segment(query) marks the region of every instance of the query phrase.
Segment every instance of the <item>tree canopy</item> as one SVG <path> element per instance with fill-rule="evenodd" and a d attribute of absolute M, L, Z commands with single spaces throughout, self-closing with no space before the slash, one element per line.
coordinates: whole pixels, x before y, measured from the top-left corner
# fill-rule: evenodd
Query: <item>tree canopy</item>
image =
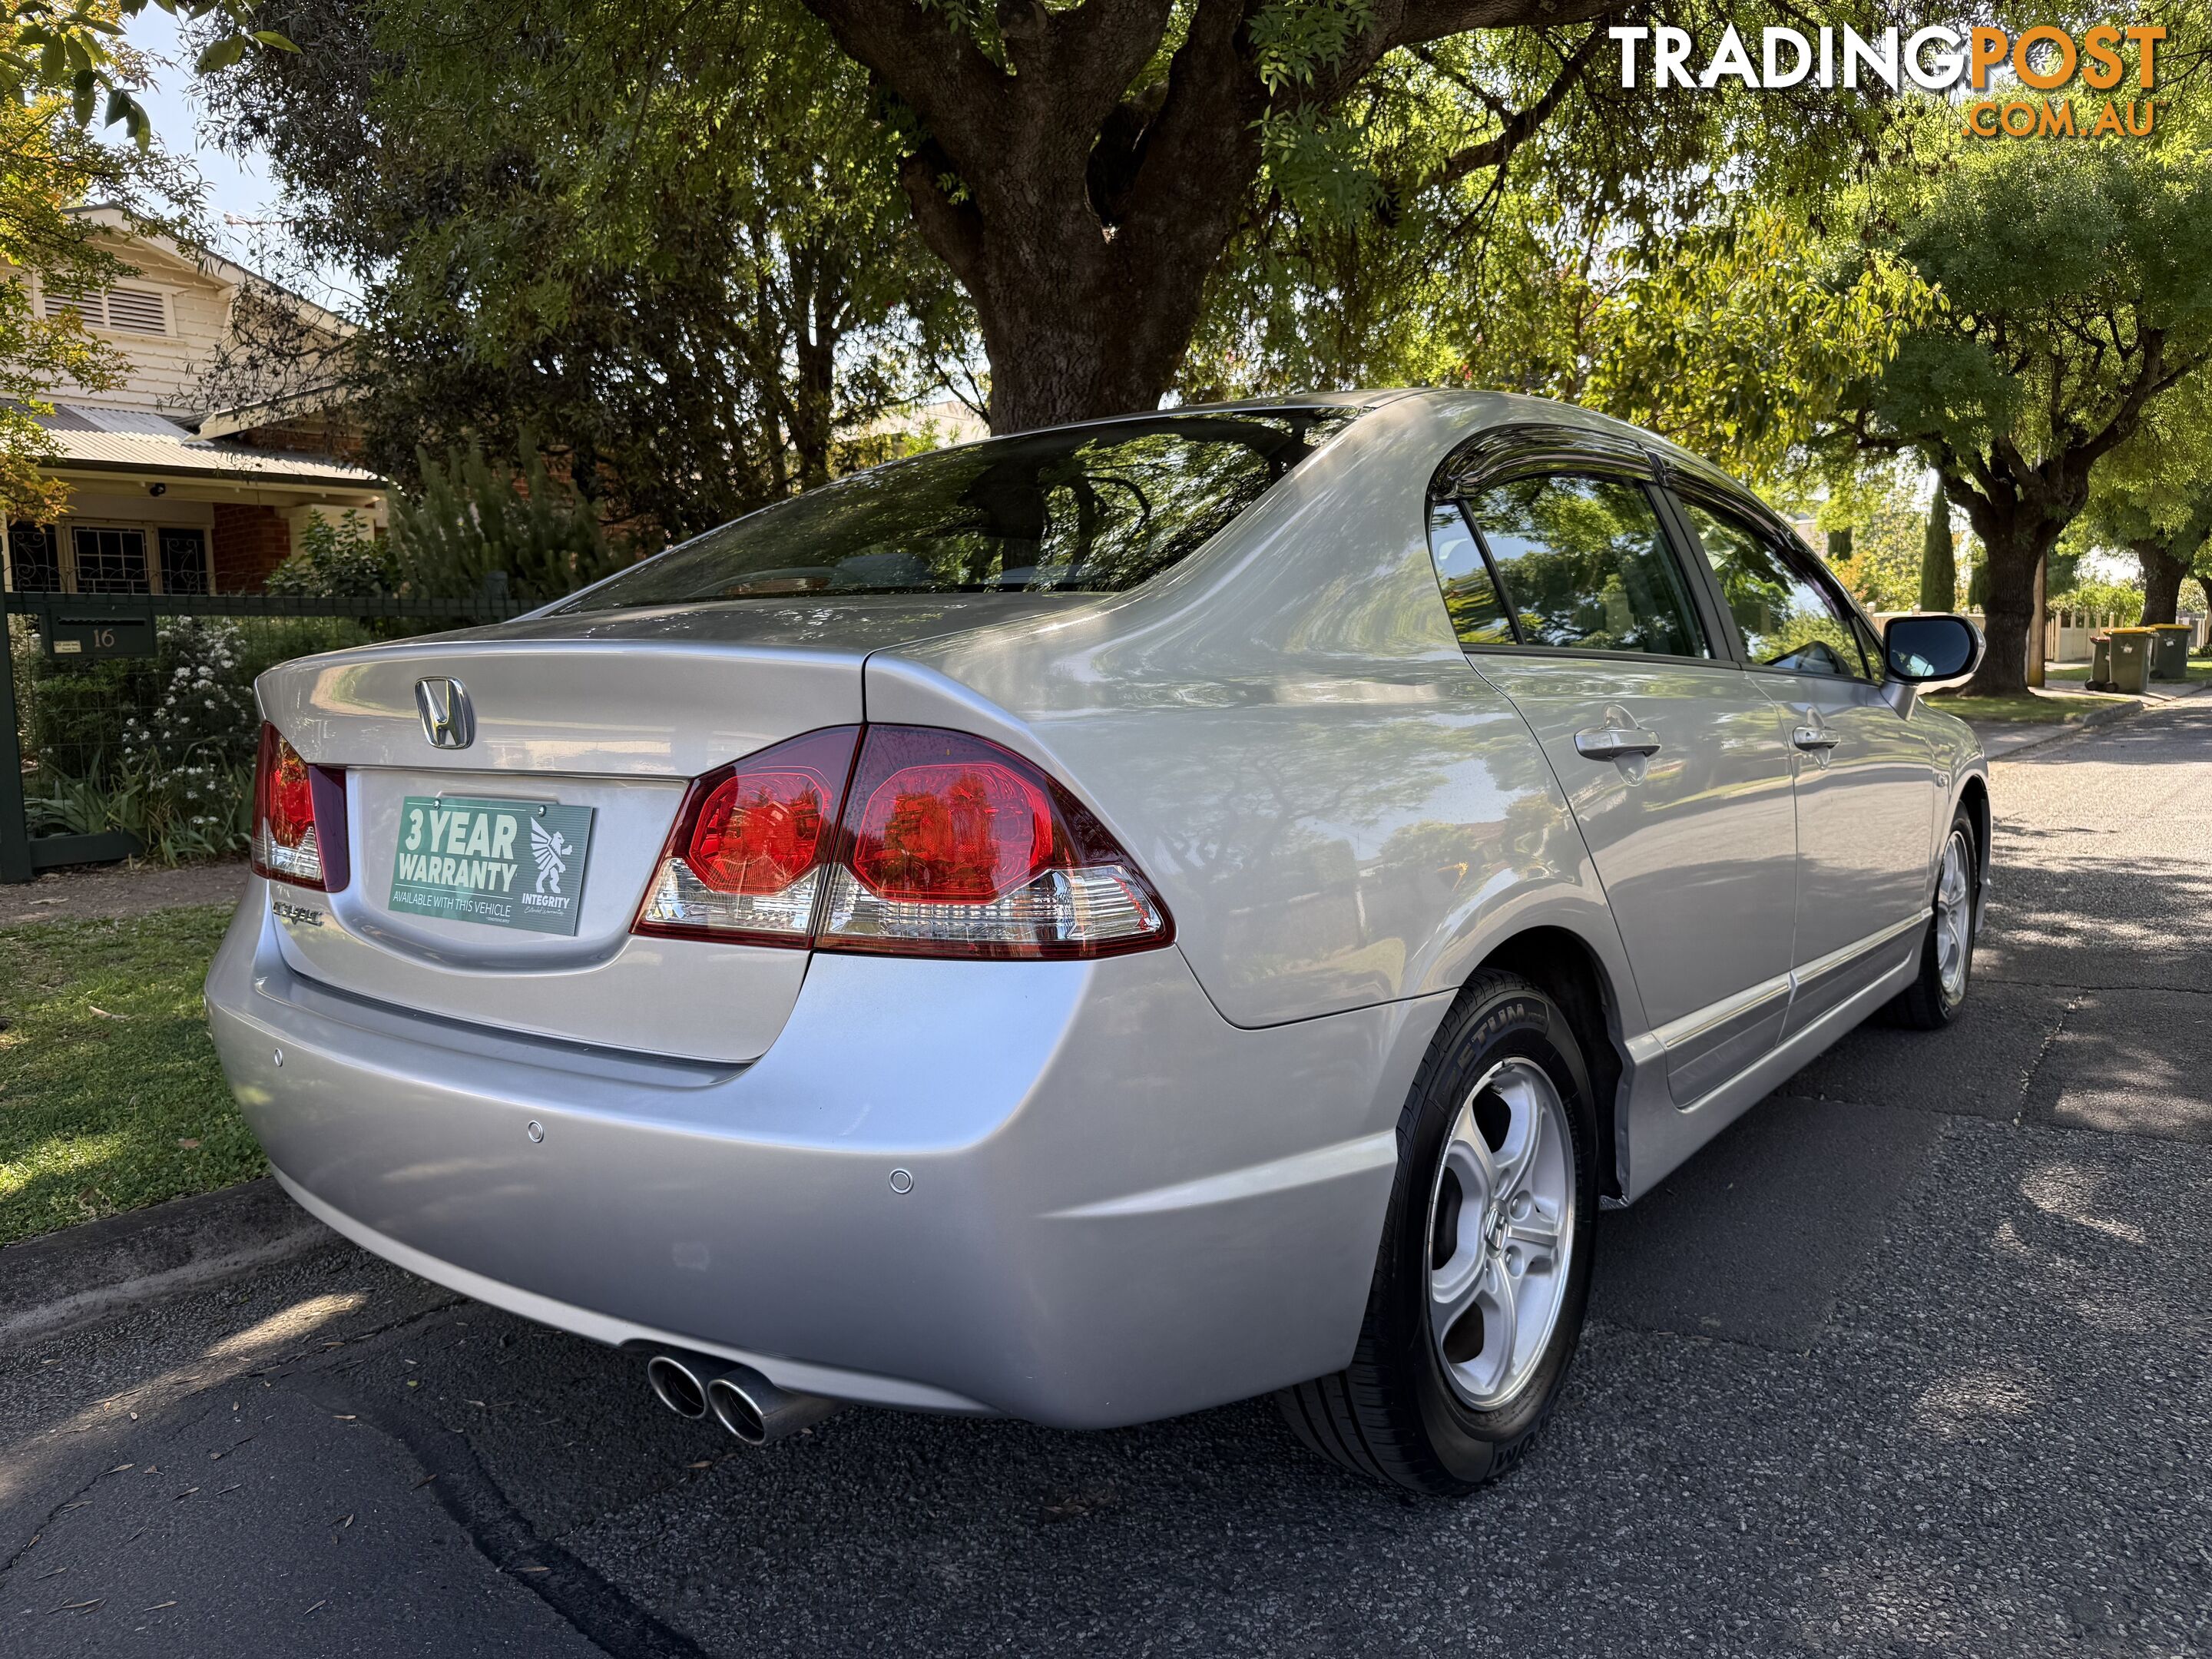
<path fill-rule="evenodd" d="M 1952 501 L 1965 511 L 1985 551 L 1984 598 L 1989 649 L 1971 690 L 2001 695 L 2023 690 L 2038 570 L 2063 532 L 2088 502 L 2092 469 L 2134 436 L 2151 411 L 2212 353 L 2212 170 L 2185 137 L 2162 143 L 2122 141 L 1989 143 L 1956 147 L 1923 168 L 1900 168 L 1878 181 L 1865 213 L 1870 257 L 1893 253 L 1942 295 L 1944 304 L 1906 332 L 1893 361 L 1856 396 L 1851 434 L 1861 445 L 1916 453 L 1936 469 Z"/>
<path fill-rule="evenodd" d="M 225 142 L 279 156 L 295 240 L 308 262 L 347 269 L 361 287 L 361 325 L 343 367 L 368 418 L 373 458 L 400 477 L 413 477 L 417 445 L 477 441 L 511 457 L 532 428 L 608 518 L 653 542 L 718 523 L 880 448 L 891 416 L 960 356 L 967 318 L 948 275 L 918 244 L 861 75 L 797 6 L 754 0 L 703 9 L 672 33 L 649 11 L 544 0 L 495 19 L 442 0 L 289 0 L 270 9 L 304 51 L 248 64 L 216 88 L 211 111 Z M 295 373 L 295 349 L 278 328 L 251 337 L 222 371 L 240 388 Z"/>
<path fill-rule="evenodd" d="M 2168 623 L 2175 620 L 2182 584 L 2191 576 L 2212 579 L 2212 386 L 2200 375 L 2152 409 L 2135 436 L 2112 453 L 2095 471 L 2083 520 L 2087 539 L 2133 553 L 2140 562 L 2144 596 L 2142 621 Z"/>

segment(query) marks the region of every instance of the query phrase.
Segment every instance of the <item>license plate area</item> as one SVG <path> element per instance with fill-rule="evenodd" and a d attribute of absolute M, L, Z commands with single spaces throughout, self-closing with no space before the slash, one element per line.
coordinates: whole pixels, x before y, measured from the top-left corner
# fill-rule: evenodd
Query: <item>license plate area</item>
<path fill-rule="evenodd" d="M 397 915 L 424 916 L 570 937 L 578 931 L 595 808 L 551 802 L 492 798 L 409 795 L 401 803 L 388 909 Z"/>

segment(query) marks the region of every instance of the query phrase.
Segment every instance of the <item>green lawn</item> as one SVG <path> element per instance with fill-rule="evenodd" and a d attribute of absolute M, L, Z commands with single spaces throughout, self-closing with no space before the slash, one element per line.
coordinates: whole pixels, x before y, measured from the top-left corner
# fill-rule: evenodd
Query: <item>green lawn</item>
<path fill-rule="evenodd" d="M 226 906 L 159 911 L 128 920 L 34 923 L 0 932 L 0 1244 L 170 1198 L 227 1185 L 264 1172 L 266 1165 L 223 1083 L 201 1013 L 201 981 L 231 912 Z"/>
<path fill-rule="evenodd" d="M 2087 681 L 2090 670 L 2088 663 L 2046 669 L 2047 681 L 2081 684 Z M 2191 659 L 2187 665 L 2187 677 L 2190 683 L 2202 683 L 2212 679 L 2212 659 L 2200 658 Z M 2155 688 L 2170 683 L 2154 680 L 2152 684 Z"/>
<path fill-rule="evenodd" d="M 2032 692 L 2011 696 L 1963 696 L 1948 693 L 1931 694 L 1928 700 L 1931 706 L 1969 720 L 2057 724 L 2081 719 L 2091 710 L 2121 704 L 2134 711 L 2142 706 L 2136 699 L 2089 696 L 2039 696 Z"/>

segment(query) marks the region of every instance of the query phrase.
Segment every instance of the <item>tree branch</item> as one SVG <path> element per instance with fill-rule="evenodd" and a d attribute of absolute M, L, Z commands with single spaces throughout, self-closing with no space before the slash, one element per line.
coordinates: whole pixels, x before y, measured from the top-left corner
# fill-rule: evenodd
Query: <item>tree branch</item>
<path fill-rule="evenodd" d="M 808 6 L 827 26 L 842 50 L 876 75 L 919 115 L 963 174 L 988 167 L 1006 134 L 1005 112 L 1010 78 L 942 14 L 927 12 L 911 0 L 807 0 Z"/>
<path fill-rule="evenodd" d="M 1553 26 L 1591 21 L 1625 10 L 1624 0 L 1408 0 L 1387 39 L 1386 48 L 1414 45 L 1478 29 L 1523 26 Z"/>
<path fill-rule="evenodd" d="M 1499 131 L 1481 143 L 1462 148 L 1421 181 L 1425 189 L 1454 182 L 1478 171 L 1503 166 L 1520 146 L 1547 120 L 1564 97 L 1581 78 L 1605 37 L 1601 30 L 1591 28 L 1572 54 L 1566 58 L 1544 93 L 1531 105 L 1503 118 Z"/>

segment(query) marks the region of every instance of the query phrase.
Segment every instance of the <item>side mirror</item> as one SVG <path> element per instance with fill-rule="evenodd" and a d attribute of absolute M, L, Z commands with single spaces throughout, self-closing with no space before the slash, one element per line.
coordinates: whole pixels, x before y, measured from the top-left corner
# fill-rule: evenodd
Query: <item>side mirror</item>
<path fill-rule="evenodd" d="M 1893 617 L 1884 629 L 1884 649 L 1888 675 L 1910 685 L 1954 679 L 1970 673 L 1980 662 L 1984 643 L 1981 633 L 1967 618 L 1955 615 L 1917 615 Z"/>

